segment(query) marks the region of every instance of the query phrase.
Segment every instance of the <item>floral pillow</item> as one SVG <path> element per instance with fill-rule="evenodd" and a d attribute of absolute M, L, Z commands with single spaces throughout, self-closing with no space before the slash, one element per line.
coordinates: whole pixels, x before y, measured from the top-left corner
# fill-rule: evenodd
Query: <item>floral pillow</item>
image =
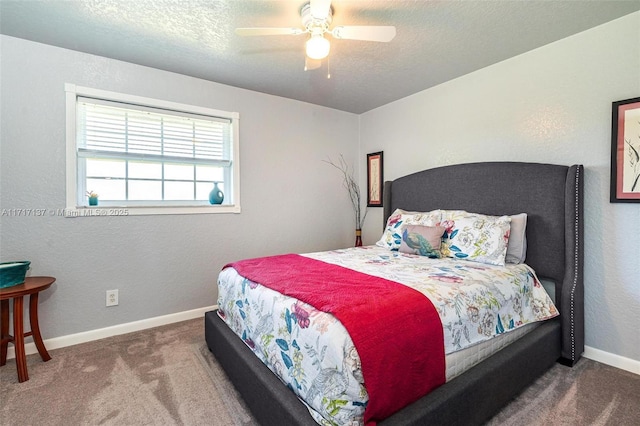
<path fill-rule="evenodd" d="M 381 239 L 375 244 L 392 250 L 398 250 L 402 241 L 402 237 L 403 227 L 407 225 L 413 225 L 434 226 L 440 223 L 442 211 L 436 210 L 429 212 L 408 212 L 401 209 L 396 209 L 389 218 Z"/>
<path fill-rule="evenodd" d="M 402 234 L 402 241 L 399 248 L 399 252 L 415 254 L 432 258 L 441 258 L 441 250 L 442 238 L 445 228 L 441 226 L 408 225 L 404 227 Z"/>
<path fill-rule="evenodd" d="M 442 247 L 442 256 L 467 260 L 494 265 L 505 265 L 505 260 L 510 232 L 510 216 L 490 216 L 462 211 L 443 211 L 442 220 L 439 225 L 446 227 Z"/>

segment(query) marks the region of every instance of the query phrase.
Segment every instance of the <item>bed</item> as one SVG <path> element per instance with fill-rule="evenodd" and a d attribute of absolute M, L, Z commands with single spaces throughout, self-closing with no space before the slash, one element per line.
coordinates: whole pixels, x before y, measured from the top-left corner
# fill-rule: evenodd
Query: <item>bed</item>
<path fill-rule="evenodd" d="M 526 237 L 527 241 L 526 264 L 533 268 L 539 278 L 551 283 L 559 316 L 543 322 L 493 355 L 378 423 L 382 425 L 443 424 L 482 424 L 556 362 L 572 366 L 579 360 L 584 348 L 583 291 L 583 203 L 582 199 L 584 170 L 581 165 L 567 166 L 545 164 L 505 162 L 491 162 L 453 165 L 426 170 L 384 183 L 384 226 L 398 207 L 408 211 L 427 212 L 439 209 L 465 211 L 497 216 L 527 213 Z M 220 317 L 217 311 L 205 313 L 205 337 L 210 350 L 220 363 L 260 424 L 290 424 L 317 425 L 305 404 L 257 358 L 247 345 Z"/>

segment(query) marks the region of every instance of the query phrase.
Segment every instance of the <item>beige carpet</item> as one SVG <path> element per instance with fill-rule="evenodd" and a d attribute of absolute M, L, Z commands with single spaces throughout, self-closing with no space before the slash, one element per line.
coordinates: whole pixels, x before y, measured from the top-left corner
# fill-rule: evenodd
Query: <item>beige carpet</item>
<path fill-rule="evenodd" d="M 0 369 L 0 425 L 222 425 L 247 426 L 256 424 L 204 343 L 203 320 L 198 319 L 51 351 L 52 360 L 44 364 L 37 354 L 28 357 L 29 381 L 21 384 L 17 382 L 14 359 Z M 640 376 L 636 375 L 583 358 L 574 369 L 556 365 L 495 417 L 488 425 L 540 426 L 545 425 L 599 425 L 634 426 L 640 424 Z"/>
<path fill-rule="evenodd" d="M 629 372 L 605 365 L 583 357 L 573 368 L 557 364 L 542 376 L 492 419 L 489 425 L 528 426 L 558 425 L 577 426 L 636 426 L 640 425 L 640 376 Z"/>
<path fill-rule="evenodd" d="M 224 374 L 204 345 L 204 320 L 198 319 L 51 351 L 52 359 L 44 364 L 37 354 L 28 356 L 28 367 L 30 380 L 21 384 L 17 382 L 15 360 L 10 360 L 0 370 L 0 425 L 234 425 L 251 425 L 255 423 Z"/>

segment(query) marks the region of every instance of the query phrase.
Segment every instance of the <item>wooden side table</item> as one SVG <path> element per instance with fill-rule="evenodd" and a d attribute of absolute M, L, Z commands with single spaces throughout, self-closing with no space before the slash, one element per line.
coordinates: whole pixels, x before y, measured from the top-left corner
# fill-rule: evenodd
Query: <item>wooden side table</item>
<path fill-rule="evenodd" d="M 38 322 L 38 298 L 39 292 L 47 289 L 55 282 L 55 278 L 44 276 L 40 277 L 27 277 L 23 284 L 5 288 L 0 288 L 0 366 L 6 365 L 8 343 L 13 343 L 15 350 L 15 355 L 19 382 L 23 382 L 29 379 L 28 375 L 24 342 L 25 337 L 32 336 L 41 358 L 45 362 L 51 359 L 43 343 Z M 30 332 L 24 333 L 24 306 L 23 297 L 29 295 Z M 13 299 L 13 336 L 9 334 L 9 299 Z"/>

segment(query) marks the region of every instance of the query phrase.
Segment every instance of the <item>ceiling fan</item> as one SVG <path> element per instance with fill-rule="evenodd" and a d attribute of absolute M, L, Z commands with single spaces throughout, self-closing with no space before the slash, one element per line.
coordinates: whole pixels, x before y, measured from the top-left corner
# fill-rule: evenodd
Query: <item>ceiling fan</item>
<path fill-rule="evenodd" d="M 396 36 L 396 28 L 392 26 L 339 26 L 329 29 L 332 19 L 333 10 L 331 6 L 331 0 L 311 0 L 301 8 L 300 13 L 302 20 L 302 28 L 238 28 L 234 31 L 241 36 L 290 35 L 309 34 L 305 47 L 306 54 L 305 63 L 305 71 L 321 67 L 321 60 L 327 57 L 330 51 L 330 41 L 324 36 L 329 33 L 333 38 L 381 42 L 389 42 Z"/>

